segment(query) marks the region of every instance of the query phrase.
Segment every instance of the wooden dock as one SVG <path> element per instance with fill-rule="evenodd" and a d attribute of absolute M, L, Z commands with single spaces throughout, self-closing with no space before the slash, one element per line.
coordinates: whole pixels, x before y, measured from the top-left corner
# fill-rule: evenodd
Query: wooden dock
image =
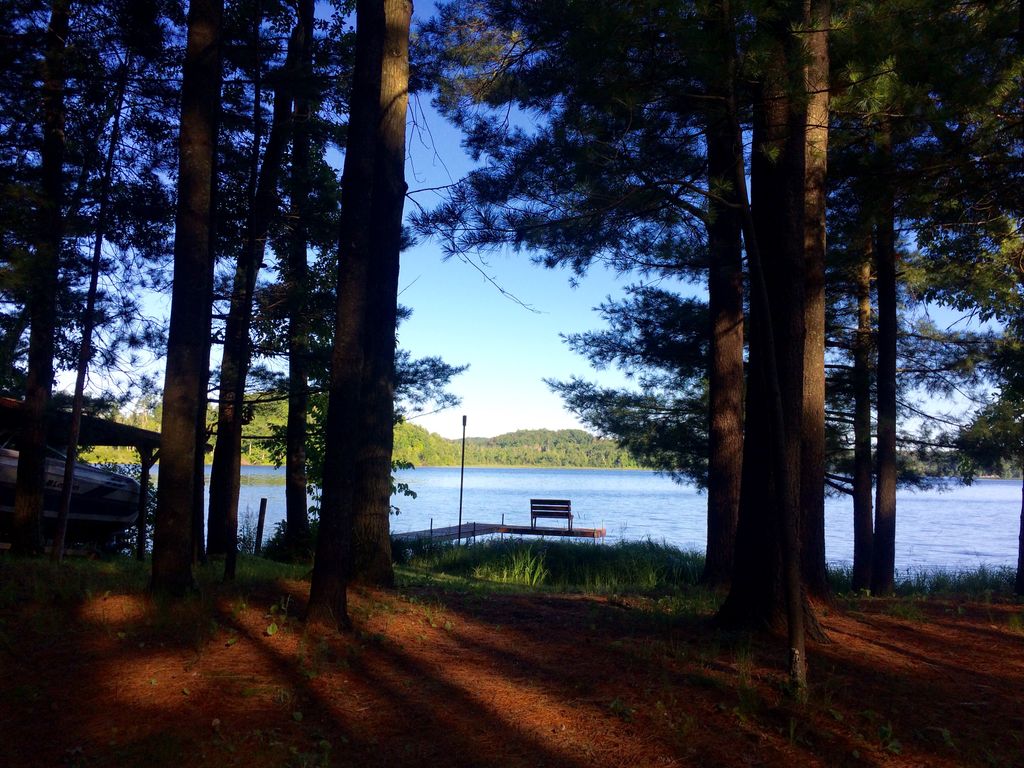
<path fill-rule="evenodd" d="M 570 538 L 600 539 L 606 537 L 606 530 L 602 528 L 580 528 L 574 526 L 571 531 L 566 528 L 521 526 L 491 523 L 466 522 L 459 526 L 450 526 L 393 534 L 393 538 L 402 541 L 426 540 L 431 541 L 452 541 L 464 538 L 473 538 L 486 535 L 505 534 L 523 536 L 540 536 Z"/>

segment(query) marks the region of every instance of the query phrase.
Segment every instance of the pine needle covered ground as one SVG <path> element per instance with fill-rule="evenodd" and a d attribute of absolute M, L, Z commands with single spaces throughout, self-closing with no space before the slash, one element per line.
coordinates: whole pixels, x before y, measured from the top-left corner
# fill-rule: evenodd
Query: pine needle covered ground
<path fill-rule="evenodd" d="M 784 650 L 777 638 L 726 634 L 710 623 L 717 598 L 690 583 L 689 555 L 647 544 L 615 549 L 584 544 L 579 550 L 504 543 L 453 550 L 408 554 L 397 591 L 353 590 L 351 610 L 356 630 L 348 636 L 310 634 L 299 619 L 308 588 L 304 570 L 246 558 L 235 586 L 221 586 L 216 566 L 200 572 L 201 593 L 180 605 L 159 605 L 145 594 L 146 570 L 133 563 L 70 562 L 56 572 L 47 563 L 0 558 L 0 764 L 26 766 L 515 766 L 971 766 L 1024 765 L 1024 607 L 1000 594 L 1003 575 L 996 573 L 887 600 L 842 596 L 820 614 L 832 643 L 810 648 L 810 701 L 801 707 L 786 696 Z M 570 565 L 577 574 L 605 574 L 588 590 L 570 584 Z M 626 577 L 614 577 L 615 560 L 632 563 Z M 663 566 L 644 571 L 643 557 Z M 950 594 L 958 585 L 972 593 Z"/>

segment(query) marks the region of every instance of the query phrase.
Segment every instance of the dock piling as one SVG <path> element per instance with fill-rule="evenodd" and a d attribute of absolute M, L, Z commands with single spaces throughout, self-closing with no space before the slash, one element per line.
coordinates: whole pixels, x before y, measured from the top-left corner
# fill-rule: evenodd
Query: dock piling
<path fill-rule="evenodd" d="M 261 553 L 264 532 L 268 501 L 265 496 L 260 499 L 260 505 L 258 515 L 257 527 L 254 544 L 254 554 L 258 557 Z"/>

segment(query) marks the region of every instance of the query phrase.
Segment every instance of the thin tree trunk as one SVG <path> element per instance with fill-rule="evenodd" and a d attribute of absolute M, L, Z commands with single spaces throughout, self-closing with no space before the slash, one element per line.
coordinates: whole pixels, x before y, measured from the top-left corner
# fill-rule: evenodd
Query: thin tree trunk
<path fill-rule="evenodd" d="M 225 325 L 221 359 L 216 440 L 211 466 L 209 507 L 207 515 L 207 552 L 216 557 L 227 556 L 233 525 L 231 519 L 231 498 L 235 499 L 235 528 L 237 524 L 237 508 L 240 442 L 243 403 L 240 396 L 236 401 L 236 392 L 239 375 L 239 351 L 237 337 L 240 331 L 240 318 L 246 298 L 247 276 L 249 271 L 251 237 L 254 229 L 255 210 L 260 164 L 260 150 L 263 136 L 262 79 L 261 62 L 259 58 L 260 32 L 263 17 L 262 2 L 256 0 L 251 9 L 249 44 L 255 60 L 253 82 L 252 132 L 245 200 L 248 211 L 246 223 L 246 236 L 237 257 L 228 314 Z M 238 440 L 234 435 L 236 423 L 238 427 Z M 242 375 L 242 391 L 244 395 L 244 375 Z M 247 303 L 251 310 L 251 295 Z"/>
<path fill-rule="evenodd" d="M 47 33 L 42 85 L 43 137 L 41 152 L 41 187 L 34 258 L 32 262 L 28 301 L 30 331 L 23 428 L 20 437 L 11 545 L 12 552 L 19 554 L 36 554 L 42 551 L 43 541 L 41 530 L 45 476 L 45 458 L 49 402 L 54 376 L 56 294 L 58 289 L 60 254 L 64 225 L 62 209 L 64 196 L 63 170 L 65 109 L 64 104 L 65 75 L 64 60 L 69 24 L 69 4 L 64 0 L 57 0 L 53 4 Z"/>
<path fill-rule="evenodd" d="M 345 629 L 349 626 L 346 591 L 351 572 L 353 509 L 356 481 L 355 467 L 359 452 L 366 322 L 371 258 L 371 232 L 369 228 L 375 179 L 376 132 L 378 123 L 385 24 L 384 4 L 371 0 L 358 0 L 356 8 L 356 37 L 352 95 L 343 176 L 336 317 L 326 424 L 326 439 L 320 519 L 307 616 L 309 623 Z"/>
<path fill-rule="evenodd" d="M 852 586 L 854 591 L 870 589 L 871 580 L 871 562 L 873 527 L 872 514 L 871 381 L 870 359 L 871 345 L 871 270 L 873 258 L 873 244 L 870 234 L 867 239 L 865 258 L 858 269 L 857 282 L 858 321 L 854 347 L 853 393 L 854 397 L 854 459 L 853 482 L 854 546 Z"/>
<path fill-rule="evenodd" d="M 894 592 L 895 580 L 896 477 L 897 380 L 897 283 L 894 200 L 890 189 L 892 160 L 891 127 L 885 126 L 881 132 L 880 147 L 883 169 L 880 213 L 876 230 L 876 279 L 878 302 L 877 429 L 877 477 L 871 591 L 878 596 Z"/>
<path fill-rule="evenodd" d="M 712 219 L 708 227 L 709 251 L 709 273 L 708 286 L 711 321 L 711 346 L 709 372 L 709 437 L 706 559 L 701 581 L 710 586 L 726 586 L 732 577 L 742 469 L 743 437 L 743 284 L 741 234 L 742 222 L 734 189 L 724 204 L 712 203 Z M 736 150 L 727 114 L 712 114 L 707 133 L 709 178 L 732 184 Z"/>
<path fill-rule="evenodd" d="M 1022 483 L 1022 499 L 1018 545 L 1018 559 L 1015 586 L 1015 591 L 1017 595 L 1024 595 L 1024 483 Z"/>
<path fill-rule="evenodd" d="M 193 566 L 207 563 L 204 526 L 205 520 L 205 458 L 210 435 L 208 424 L 209 383 L 210 379 L 209 363 L 212 340 L 208 339 L 203 354 L 204 361 L 198 393 L 197 419 L 194 432 L 195 446 L 193 470 L 193 490 L 191 512 L 191 558 Z M 212 319 L 206 323 L 207 337 L 212 333 Z M 212 272 L 209 276 L 209 286 L 214 285 Z"/>
<path fill-rule="evenodd" d="M 83 321 L 82 335 L 77 364 L 76 377 L 61 491 L 58 504 L 56 529 L 51 552 L 51 558 L 55 563 L 62 560 L 69 516 L 84 399 L 84 388 L 92 355 L 92 338 L 95 326 L 95 311 L 102 258 L 102 248 L 106 234 L 110 191 L 115 156 L 120 133 L 120 124 L 130 67 L 130 53 L 122 65 L 114 100 L 115 107 L 108 149 L 104 164 L 94 244 L 90 267 L 90 278 Z"/>
<path fill-rule="evenodd" d="M 825 443 L 825 320 L 826 184 L 829 117 L 829 73 L 828 30 L 830 19 L 830 0 L 805 0 L 806 32 L 804 36 L 806 53 L 805 78 L 807 93 L 805 136 L 804 204 L 805 312 L 805 335 L 803 369 L 803 437 L 801 451 L 801 552 L 803 581 L 809 593 L 818 598 L 829 597 L 825 551 L 824 502 L 826 460 Z"/>
<path fill-rule="evenodd" d="M 195 486 L 197 425 L 206 405 L 200 395 L 208 370 L 209 319 L 212 300 L 212 242 L 215 153 L 221 85 L 220 40 L 223 0 L 194 0 L 189 5 L 188 34 L 182 88 L 182 110 L 179 152 L 178 202 L 174 248 L 174 281 L 167 351 L 161 431 L 162 439 L 157 511 L 154 532 L 151 587 L 154 591 L 181 594 L 192 589 L 192 515 Z"/>
<path fill-rule="evenodd" d="M 140 461 L 140 489 L 139 493 L 135 556 L 138 561 L 144 561 L 146 552 L 147 514 L 149 503 L 151 469 L 156 458 L 153 450 L 147 447 L 139 447 Z"/>
<path fill-rule="evenodd" d="M 408 50 L 412 4 L 407 0 L 384 0 L 384 12 L 387 19 L 382 63 L 378 130 L 371 225 L 374 233 L 367 325 L 367 352 L 363 378 L 363 406 L 354 505 L 353 536 L 353 579 L 365 583 L 391 587 L 394 579 L 391 552 L 389 526 L 394 419 L 395 360 L 398 286 L 404 200 L 407 187 L 404 176 L 406 115 L 408 100 L 409 67 Z"/>
<path fill-rule="evenodd" d="M 291 191 L 291 210 L 289 216 L 292 222 L 287 258 L 288 304 L 288 410 L 286 432 L 286 519 L 285 532 L 286 548 L 290 556 L 297 559 L 305 559 L 311 551 L 307 496 L 306 449 L 308 398 L 309 323 L 307 316 L 307 288 L 308 272 L 307 257 L 309 208 L 308 201 L 311 193 L 310 152 L 311 89 L 313 85 L 312 50 L 315 11 L 313 0 L 301 0 L 298 10 L 301 39 L 299 46 L 299 76 L 296 84 L 293 114 Z"/>
<path fill-rule="evenodd" d="M 290 40 L 283 74 L 275 91 L 272 121 L 249 217 L 245 243 L 237 265 L 231 304 L 227 319 L 221 368 L 221 398 L 218 422 L 218 434 L 211 477 L 210 520 L 223 520 L 226 524 L 226 555 L 225 578 L 233 579 L 237 554 L 238 509 L 244 394 L 252 354 L 250 333 L 256 280 L 264 259 L 269 230 L 278 213 L 278 179 L 290 126 L 292 98 L 291 93 L 299 32 L 297 26 Z"/>

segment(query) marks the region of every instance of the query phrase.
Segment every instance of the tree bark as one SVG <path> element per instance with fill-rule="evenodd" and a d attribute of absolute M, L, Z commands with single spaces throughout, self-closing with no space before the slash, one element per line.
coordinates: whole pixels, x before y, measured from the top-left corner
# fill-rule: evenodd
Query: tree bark
<path fill-rule="evenodd" d="M 335 626 L 338 630 L 349 627 L 346 589 L 351 576 L 353 509 L 363 401 L 362 379 L 366 352 L 365 335 L 371 261 L 371 231 L 367 224 L 371 218 L 375 176 L 375 158 L 385 26 L 384 3 L 373 0 L 358 0 L 356 8 L 356 44 L 348 136 L 343 171 L 341 226 L 340 230 L 337 303 L 328 404 L 320 520 L 307 615 L 310 624 Z"/>
<path fill-rule="evenodd" d="M 805 81 L 807 93 L 804 154 L 804 253 L 806 277 L 805 288 L 805 333 L 803 371 L 803 437 L 801 451 L 801 552 L 803 581 L 809 594 L 819 598 L 828 598 L 830 593 L 827 578 L 825 545 L 824 500 L 826 462 L 825 439 L 825 317 L 826 185 L 829 118 L 829 74 L 828 29 L 830 21 L 830 0 L 805 0 Z"/>
<path fill-rule="evenodd" d="M 1015 583 L 1015 591 L 1017 595 L 1024 595 L 1024 483 L 1022 483 L 1022 499 L 1018 545 L 1018 559 Z"/>
<path fill-rule="evenodd" d="M 11 550 L 17 554 L 37 554 L 42 551 L 43 541 L 41 529 L 45 478 L 45 459 L 49 401 L 54 378 L 55 316 L 64 221 L 62 210 L 64 195 L 63 171 L 65 110 L 64 105 L 65 74 L 64 61 L 69 24 L 69 2 L 57 0 L 53 4 L 47 32 L 42 85 L 43 138 L 41 150 L 41 182 L 35 250 L 29 283 L 28 308 L 30 328 L 27 375 L 24 404 L 24 427 L 20 436 L 15 501 L 12 527 Z"/>
<path fill-rule="evenodd" d="M 881 131 L 880 148 L 882 169 L 879 213 L 876 229 L 876 276 L 878 311 L 877 420 L 877 476 L 871 590 L 875 595 L 886 595 L 894 592 L 895 582 L 896 478 L 897 383 L 897 282 L 894 198 L 890 187 L 892 162 L 891 129 L 887 124 Z"/>
<path fill-rule="evenodd" d="M 179 145 L 178 201 L 174 248 L 174 282 L 168 340 L 161 430 L 162 440 L 152 564 L 152 590 L 178 595 L 192 589 L 192 517 L 198 420 L 206 405 L 200 394 L 208 367 L 209 319 L 212 300 L 212 261 L 213 195 L 216 138 L 221 86 L 220 37 L 224 0 L 193 0 L 188 9 L 188 32 L 182 88 L 182 112 Z"/>
<path fill-rule="evenodd" d="M 140 562 L 145 559 L 147 534 L 147 513 L 149 505 L 150 483 L 150 472 L 159 452 L 155 452 L 149 447 L 139 447 L 140 465 L 140 485 L 138 505 L 138 515 L 136 533 L 135 558 Z"/>
<path fill-rule="evenodd" d="M 406 115 L 408 100 L 409 67 L 408 48 L 412 4 L 407 0 L 384 0 L 386 27 L 381 68 L 378 129 L 371 223 L 375 236 L 371 245 L 370 293 L 368 302 L 366 363 L 363 376 L 363 405 L 354 502 L 353 537 L 353 579 L 363 583 L 391 586 L 394 580 L 389 527 L 394 417 L 395 360 L 397 317 L 397 301 L 404 200 L 407 187 L 404 176 Z"/>
<path fill-rule="evenodd" d="M 237 340 L 241 305 L 244 301 L 247 267 L 250 258 L 249 241 L 252 233 L 260 166 L 260 152 L 263 134 L 263 93 L 261 61 L 259 55 L 263 14 L 262 2 L 257 0 L 249 9 L 249 46 L 255 60 L 253 79 L 252 131 L 245 199 L 248 212 L 242 246 L 237 256 L 227 319 L 225 323 L 220 375 L 215 446 L 211 464 L 209 507 L 206 518 L 207 550 L 211 556 L 220 557 L 227 555 L 232 524 L 229 519 L 230 498 L 237 498 L 237 470 L 233 473 L 230 466 L 240 464 L 240 457 L 233 459 L 234 445 L 233 424 L 239 423 L 238 450 L 240 454 L 240 435 L 243 403 L 235 400 L 235 386 L 239 377 Z"/>
<path fill-rule="evenodd" d="M 805 628 L 821 635 L 802 590 L 799 553 L 800 453 L 803 407 L 804 290 L 803 227 L 805 138 L 806 116 L 790 99 L 798 58 L 789 31 L 792 20 L 779 19 L 764 27 L 777 41 L 765 64 L 766 72 L 755 103 L 752 166 L 753 194 L 750 205 L 742 208 L 751 287 L 750 338 L 742 480 L 735 569 L 730 591 L 717 616 L 725 626 L 750 628 L 787 627 L 790 678 L 800 697 L 806 687 Z M 730 109 L 737 148 L 743 145 L 734 95 Z M 734 182 L 745 198 L 745 180 L 738 156 Z"/>
<path fill-rule="evenodd" d="M 871 562 L 873 527 L 872 516 L 871 382 L 870 358 L 871 346 L 871 265 L 874 257 L 872 239 L 868 236 L 865 257 L 858 270 L 857 281 L 858 323 L 854 346 L 853 392 L 854 396 L 854 459 L 853 482 L 854 546 L 852 585 L 854 592 L 869 589 L 871 582 Z"/>
<path fill-rule="evenodd" d="M 298 40 L 297 27 L 290 38 L 286 60 L 275 90 L 272 120 L 247 223 L 245 242 L 237 263 L 231 300 L 226 326 L 221 367 L 220 405 L 211 479 L 209 520 L 211 531 L 215 523 L 225 527 L 226 560 L 225 578 L 233 579 L 237 554 L 238 508 L 244 395 L 252 355 L 250 334 L 256 281 L 264 260 L 269 230 L 278 213 L 278 180 L 290 126 L 292 98 L 291 91 Z"/>
<path fill-rule="evenodd" d="M 120 123 L 129 73 L 131 56 L 127 53 L 125 62 L 122 66 L 114 98 L 115 107 L 108 148 L 104 164 L 93 249 L 90 264 L 90 278 L 87 294 L 78 359 L 61 492 L 58 503 L 56 532 L 53 540 L 51 559 L 55 562 L 61 562 L 63 555 L 72 494 L 84 399 L 84 388 L 92 355 L 92 338 L 95 326 L 95 311 L 97 299 L 99 274 L 101 268 L 103 244 L 106 234 L 110 191 L 115 157 L 120 134 Z"/>
<path fill-rule="evenodd" d="M 286 268 L 288 287 L 288 410 L 286 430 L 286 509 L 285 546 L 291 557 L 304 560 L 311 551 L 307 496 L 306 451 L 308 387 L 309 325 L 307 318 L 307 290 L 308 270 L 307 257 L 309 208 L 308 201 L 311 193 L 310 148 L 311 90 L 313 86 L 312 49 L 315 10 L 313 0 L 301 0 L 299 7 L 299 73 L 295 88 L 292 128 L 291 210 L 289 216 L 292 226 L 289 238 Z"/>
<path fill-rule="evenodd" d="M 706 559 L 701 581 L 710 586 L 727 586 L 732 576 L 739 505 L 743 447 L 743 287 L 741 233 L 742 222 L 735 192 L 733 188 L 722 203 L 712 202 L 712 219 L 708 227 L 709 251 L 709 305 L 711 320 L 711 344 L 709 374 L 709 437 Z M 727 114 L 712 114 L 707 131 L 708 172 L 711 179 L 727 188 L 732 186 L 732 172 L 737 152 Z"/>

